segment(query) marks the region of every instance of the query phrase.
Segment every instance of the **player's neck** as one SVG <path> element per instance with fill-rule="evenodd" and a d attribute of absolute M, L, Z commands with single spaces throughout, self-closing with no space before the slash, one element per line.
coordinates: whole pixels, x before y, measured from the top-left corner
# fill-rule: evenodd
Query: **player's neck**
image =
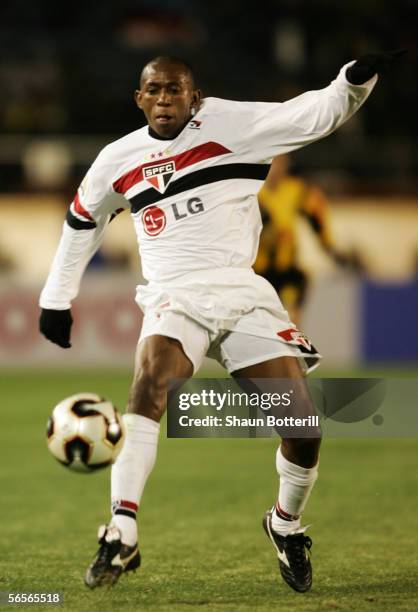
<path fill-rule="evenodd" d="M 153 138 L 159 140 L 165 140 L 163 141 L 170 140 L 174 140 L 183 130 L 187 124 L 190 120 L 190 117 L 173 135 L 169 136 L 163 136 L 159 134 L 149 125 L 148 128 L 149 135 Z"/>

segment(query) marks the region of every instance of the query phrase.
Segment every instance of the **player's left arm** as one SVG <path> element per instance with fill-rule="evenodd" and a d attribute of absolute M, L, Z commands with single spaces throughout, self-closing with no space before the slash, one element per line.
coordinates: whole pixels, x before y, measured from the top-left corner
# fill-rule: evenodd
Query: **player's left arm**
<path fill-rule="evenodd" d="M 346 65 L 340 71 L 337 77 L 329 86 L 319 90 L 306 92 L 283 103 L 253 103 L 253 114 L 250 121 L 250 125 L 246 126 L 247 144 L 257 149 L 260 158 L 266 161 L 278 155 L 295 150 L 330 134 L 351 117 L 364 103 L 375 86 L 379 74 L 383 73 L 404 51 L 368 55 Z"/>

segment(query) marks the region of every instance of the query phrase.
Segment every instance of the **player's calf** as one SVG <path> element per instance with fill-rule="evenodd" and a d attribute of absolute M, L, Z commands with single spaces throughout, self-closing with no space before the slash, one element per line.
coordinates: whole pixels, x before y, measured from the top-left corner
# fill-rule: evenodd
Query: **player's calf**
<path fill-rule="evenodd" d="M 137 540 L 137 528 L 136 513 L 140 504 L 146 483 L 155 465 L 160 428 L 159 421 L 166 408 L 166 395 L 170 378 L 186 378 L 191 373 L 192 365 L 183 352 L 178 342 L 161 336 L 152 336 L 143 340 L 139 347 L 136 365 L 136 370 L 128 405 L 128 411 L 123 417 L 126 433 L 124 445 L 115 463 L 112 467 L 111 490 L 113 514 L 111 524 L 119 530 L 123 545 L 133 546 Z"/>
<path fill-rule="evenodd" d="M 276 456 L 276 467 L 280 480 L 278 497 L 272 515 L 272 527 L 274 531 L 284 536 L 290 533 L 297 531 L 300 527 L 300 518 L 308 500 L 313 487 L 318 476 L 318 467 L 316 463 L 313 467 L 304 467 L 290 461 L 284 456 L 282 446 L 278 448 Z"/>

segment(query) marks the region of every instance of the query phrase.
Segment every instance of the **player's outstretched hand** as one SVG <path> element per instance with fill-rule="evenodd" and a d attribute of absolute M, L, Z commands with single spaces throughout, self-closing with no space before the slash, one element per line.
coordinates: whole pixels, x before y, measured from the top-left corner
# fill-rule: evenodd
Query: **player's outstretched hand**
<path fill-rule="evenodd" d="M 348 253 L 342 253 L 338 251 L 334 250 L 331 253 L 331 254 L 336 264 L 344 268 L 349 271 L 353 272 L 357 274 L 364 274 L 367 272 L 367 268 L 360 254 L 356 251 L 352 251 Z"/>
<path fill-rule="evenodd" d="M 40 331 L 47 339 L 63 348 L 71 348 L 70 338 L 71 328 L 73 321 L 70 309 L 62 310 L 43 309 L 42 307 L 39 322 L 39 327 Z"/>
<path fill-rule="evenodd" d="M 376 74 L 383 74 L 390 68 L 392 64 L 407 52 L 407 49 L 399 49 L 386 52 L 379 54 L 368 54 L 361 57 L 351 66 L 346 71 L 346 78 L 351 84 L 360 85 L 366 82 Z"/>

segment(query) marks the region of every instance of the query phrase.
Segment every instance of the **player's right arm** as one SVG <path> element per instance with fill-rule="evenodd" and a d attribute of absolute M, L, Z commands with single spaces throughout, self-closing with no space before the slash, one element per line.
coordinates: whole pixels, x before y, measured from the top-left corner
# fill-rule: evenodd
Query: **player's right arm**
<path fill-rule="evenodd" d="M 105 229 L 115 211 L 115 206 L 111 196 L 113 191 L 109 177 L 109 168 L 103 160 L 103 151 L 94 162 L 78 190 L 75 197 L 68 210 L 59 244 L 46 282 L 41 294 L 39 303 L 41 310 L 39 325 L 41 333 L 49 340 L 65 349 L 70 347 L 70 335 L 72 322 L 71 303 L 78 294 L 81 278 L 86 267 L 92 256 L 100 246 Z"/>

